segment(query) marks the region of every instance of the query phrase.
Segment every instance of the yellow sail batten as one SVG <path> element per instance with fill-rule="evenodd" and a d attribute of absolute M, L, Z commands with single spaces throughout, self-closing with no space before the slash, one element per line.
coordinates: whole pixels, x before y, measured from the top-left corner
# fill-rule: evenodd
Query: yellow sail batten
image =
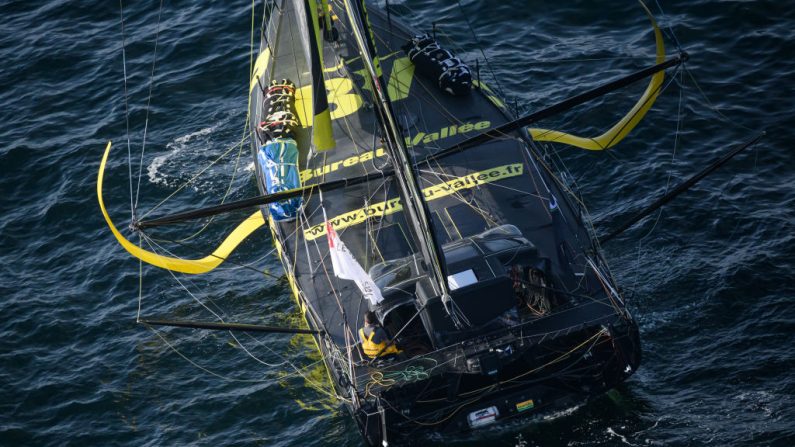
<path fill-rule="evenodd" d="M 333 149 L 336 145 L 333 135 L 330 111 L 325 89 L 313 92 L 313 115 L 312 133 L 313 137 L 312 144 L 316 151 L 323 151 Z M 310 53 L 316 54 L 317 60 L 311 60 L 310 67 L 313 79 L 313 85 L 320 87 L 325 87 L 323 72 L 324 65 L 323 56 L 323 42 L 319 25 L 318 5 L 316 0 L 307 0 L 306 4 L 311 20 L 309 24 L 310 44 L 314 47 L 310 49 Z"/>
<path fill-rule="evenodd" d="M 110 217 L 105 207 L 102 191 L 105 168 L 112 144 L 109 140 L 100 166 L 97 181 L 97 195 L 101 211 L 111 231 L 119 243 L 133 256 L 149 264 L 172 271 L 191 274 L 199 274 L 211 271 L 223 262 L 241 242 L 257 229 L 266 224 L 261 211 L 258 210 L 239 224 L 213 252 L 212 254 L 200 259 L 184 259 L 160 255 L 142 248 L 127 240 L 115 226 Z"/>
<path fill-rule="evenodd" d="M 607 131 L 601 135 L 594 137 L 582 137 L 555 130 L 532 128 L 527 129 L 530 135 L 535 141 L 545 141 L 566 144 L 588 150 L 602 150 L 612 147 L 623 139 L 644 117 L 655 101 L 661 91 L 664 78 L 664 71 L 660 71 L 652 76 L 649 84 L 641 97 L 627 114 Z M 656 45 L 656 64 L 662 63 L 665 59 L 665 51 L 662 33 L 648 8 L 640 2 L 650 19 L 654 30 Z"/>
<path fill-rule="evenodd" d="M 336 146 L 331 127 L 331 116 L 330 111 L 327 107 L 327 109 L 314 116 L 313 135 L 313 144 L 316 150 L 321 151 L 332 149 Z"/>
<path fill-rule="evenodd" d="M 324 21 L 324 27 L 326 31 L 330 33 L 332 26 L 332 11 L 328 3 L 328 0 L 321 0 L 321 5 L 322 17 Z"/>

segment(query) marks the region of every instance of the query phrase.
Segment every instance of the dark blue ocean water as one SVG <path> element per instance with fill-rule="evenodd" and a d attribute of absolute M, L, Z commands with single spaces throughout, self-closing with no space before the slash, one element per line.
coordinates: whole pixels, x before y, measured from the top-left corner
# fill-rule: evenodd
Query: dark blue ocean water
<path fill-rule="evenodd" d="M 131 2 L 124 7 L 128 105 L 126 105 L 119 5 L 111 1 L 0 1 L 0 257 L 0 445 L 244 445 L 293 446 L 358 445 L 359 437 L 349 416 L 323 393 L 323 372 L 306 338 L 165 330 L 155 333 L 134 322 L 141 303 L 141 314 L 212 320 L 217 313 L 228 320 L 275 324 L 301 324 L 266 231 L 255 235 L 224 267 L 206 276 L 189 278 L 139 266 L 114 240 L 100 214 L 96 198 L 96 174 L 106 141 L 114 141 L 104 194 L 113 218 L 123 230 L 130 220 L 131 192 L 125 115 L 129 108 L 132 198 L 143 215 L 214 160 L 221 159 L 159 209 L 163 212 L 250 196 L 256 192 L 245 133 L 252 16 L 247 2 L 165 2 L 158 28 L 158 1 Z M 519 446 L 795 446 L 795 190 L 795 110 L 795 9 L 789 1 L 664 1 L 665 16 L 652 4 L 662 26 L 671 26 L 691 58 L 679 84 L 672 84 L 631 137 L 607 154 L 559 147 L 561 156 L 603 232 L 736 143 L 766 128 L 766 139 L 648 220 L 605 247 L 613 271 L 630 295 L 630 307 L 640 323 L 645 358 L 641 369 L 620 390 L 552 421 L 483 435 L 460 444 Z M 456 2 L 393 0 L 411 23 L 427 31 L 433 22 L 469 61 L 479 57 L 478 41 L 510 103 L 530 111 L 652 62 L 653 41 L 647 20 L 636 2 L 463 1 L 463 8 L 479 37 L 474 39 Z M 544 124 L 586 134 L 605 127 L 631 106 L 643 87 L 636 86 Z M 191 227 L 157 233 L 164 239 L 187 238 L 180 244 L 163 245 L 183 256 L 204 255 L 242 216 L 214 220 L 208 228 Z M 145 127 L 147 134 L 138 194 L 138 169 Z M 149 104 L 155 35 L 158 48 Z"/>

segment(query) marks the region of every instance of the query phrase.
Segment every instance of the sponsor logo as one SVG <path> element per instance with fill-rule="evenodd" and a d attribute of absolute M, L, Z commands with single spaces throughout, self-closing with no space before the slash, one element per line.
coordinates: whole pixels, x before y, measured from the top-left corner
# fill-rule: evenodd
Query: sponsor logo
<path fill-rule="evenodd" d="M 427 144 L 442 139 L 448 138 L 458 134 L 465 134 L 477 129 L 479 131 L 487 129 L 491 125 L 490 121 L 483 121 L 475 123 L 467 123 L 460 125 L 454 125 L 443 128 L 436 132 L 428 133 L 420 132 L 412 137 L 405 137 L 405 144 L 408 146 L 416 146 L 421 142 Z"/>
<path fill-rule="evenodd" d="M 491 121 L 482 121 L 475 123 L 467 123 L 459 125 L 451 125 L 430 133 L 420 132 L 413 136 L 405 136 L 405 143 L 407 147 L 416 146 L 422 143 L 426 144 L 460 134 L 465 134 L 474 131 L 481 131 L 491 127 Z M 383 147 L 377 149 L 359 154 L 312 169 L 305 169 L 300 172 L 300 179 L 302 184 L 310 179 L 324 175 L 329 173 L 338 171 L 342 167 L 349 167 L 375 159 L 383 157 L 387 155 Z"/>
<path fill-rule="evenodd" d="M 310 179 L 339 170 L 341 166 L 344 167 L 349 167 L 361 163 L 385 156 L 387 152 L 382 148 L 378 148 L 378 149 L 349 157 L 343 160 L 333 162 L 314 169 L 305 169 L 300 172 L 300 179 L 302 184 L 303 184 Z"/>
<path fill-rule="evenodd" d="M 522 412 L 531 409 L 533 409 L 535 405 L 533 400 L 530 399 L 525 401 L 516 404 L 516 408 L 518 412 Z"/>
<path fill-rule="evenodd" d="M 466 189 L 512 177 L 518 176 L 523 173 L 523 163 L 516 163 L 496 167 L 459 177 L 439 184 L 433 185 L 423 189 L 422 194 L 427 202 L 451 195 L 460 190 Z M 342 214 L 328 219 L 335 230 L 339 230 L 365 222 L 368 218 L 388 216 L 403 210 L 399 197 L 388 200 Z M 304 230 L 304 236 L 306 240 L 313 240 L 326 234 L 326 227 L 323 222 Z"/>

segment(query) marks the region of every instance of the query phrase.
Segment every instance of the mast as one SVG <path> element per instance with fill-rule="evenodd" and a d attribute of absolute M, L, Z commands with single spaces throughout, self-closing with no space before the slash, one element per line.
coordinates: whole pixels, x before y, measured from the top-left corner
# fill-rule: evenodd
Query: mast
<path fill-rule="evenodd" d="M 409 213 L 408 217 L 418 237 L 423 258 L 430 268 L 434 289 L 441 297 L 445 308 L 457 327 L 464 327 L 461 320 L 462 316 L 455 311 L 455 304 L 452 300 L 446 272 L 444 256 L 435 235 L 430 226 L 429 211 L 422 195 L 420 185 L 412 167 L 412 163 L 399 130 L 387 91 L 383 88 L 384 84 L 379 60 L 377 56 L 374 38 L 367 16 L 364 0 L 344 0 L 353 35 L 359 48 L 364 65 L 368 73 L 375 99 L 378 120 L 386 140 L 386 145 L 395 164 L 395 176 L 401 192 L 402 200 Z M 369 33 L 363 32 L 366 25 Z"/>

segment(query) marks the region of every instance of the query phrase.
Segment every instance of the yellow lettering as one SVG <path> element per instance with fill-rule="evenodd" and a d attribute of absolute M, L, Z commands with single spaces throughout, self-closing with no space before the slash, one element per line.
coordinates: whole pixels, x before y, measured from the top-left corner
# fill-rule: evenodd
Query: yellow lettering
<path fill-rule="evenodd" d="M 429 201 L 448 196 L 462 189 L 466 189 L 508 178 L 523 174 L 523 167 L 521 163 L 500 166 L 466 175 L 443 183 L 424 188 L 421 192 L 427 201 Z M 399 198 L 394 198 L 387 201 L 371 205 L 367 207 L 345 213 L 330 219 L 331 224 L 337 231 L 364 222 L 369 218 L 385 216 L 399 212 L 403 209 Z M 304 236 L 306 240 L 313 240 L 326 234 L 325 223 L 321 223 L 304 230 Z"/>
<path fill-rule="evenodd" d="M 435 132 L 428 135 L 423 138 L 423 143 L 429 143 L 433 141 L 435 141 L 439 139 L 439 134 Z"/>
<path fill-rule="evenodd" d="M 359 161 L 362 162 L 368 161 L 373 159 L 373 151 L 369 151 L 367 152 L 366 152 L 359 157 L 358 158 Z"/>
<path fill-rule="evenodd" d="M 489 122 L 491 121 L 482 121 L 477 123 L 476 123 L 474 127 L 475 130 L 483 130 L 489 127 L 491 123 Z"/>
<path fill-rule="evenodd" d="M 311 179 L 328 173 L 337 171 L 341 167 L 351 167 L 359 163 L 370 161 L 377 157 L 382 157 L 386 156 L 386 151 L 382 146 L 372 151 L 365 152 L 360 155 L 354 155 L 345 159 L 312 169 L 305 169 L 299 172 L 301 184 Z M 476 130 L 483 130 L 488 128 L 492 125 L 490 121 L 481 121 L 476 123 L 466 123 L 460 126 L 453 125 L 440 129 L 440 131 L 427 134 L 421 131 L 412 138 L 407 136 L 406 141 L 407 145 L 415 146 L 421 142 L 428 143 L 456 135 L 458 129 L 461 133 Z"/>
<path fill-rule="evenodd" d="M 372 160 L 376 157 L 382 157 L 386 155 L 384 148 L 375 149 L 377 150 L 365 152 L 360 155 L 354 155 L 345 159 L 329 163 L 318 167 L 305 169 L 299 172 L 301 182 L 303 183 L 313 178 L 339 170 L 342 167 L 351 167 L 359 163 L 360 163 Z"/>
<path fill-rule="evenodd" d="M 413 81 L 415 70 L 414 64 L 406 56 L 395 60 L 393 63 L 392 69 L 388 83 L 387 90 L 390 100 L 395 101 L 401 100 L 408 97 L 410 88 Z"/>
<path fill-rule="evenodd" d="M 334 120 L 350 115 L 358 111 L 361 107 L 363 103 L 362 99 L 358 94 L 353 91 L 353 82 L 348 78 L 341 77 L 337 78 L 332 78 L 325 81 L 325 86 L 327 90 L 331 119 Z M 296 113 L 300 122 L 303 127 L 310 127 L 312 122 L 313 110 L 311 98 L 312 85 L 306 85 L 296 90 L 295 95 L 295 101 Z"/>

